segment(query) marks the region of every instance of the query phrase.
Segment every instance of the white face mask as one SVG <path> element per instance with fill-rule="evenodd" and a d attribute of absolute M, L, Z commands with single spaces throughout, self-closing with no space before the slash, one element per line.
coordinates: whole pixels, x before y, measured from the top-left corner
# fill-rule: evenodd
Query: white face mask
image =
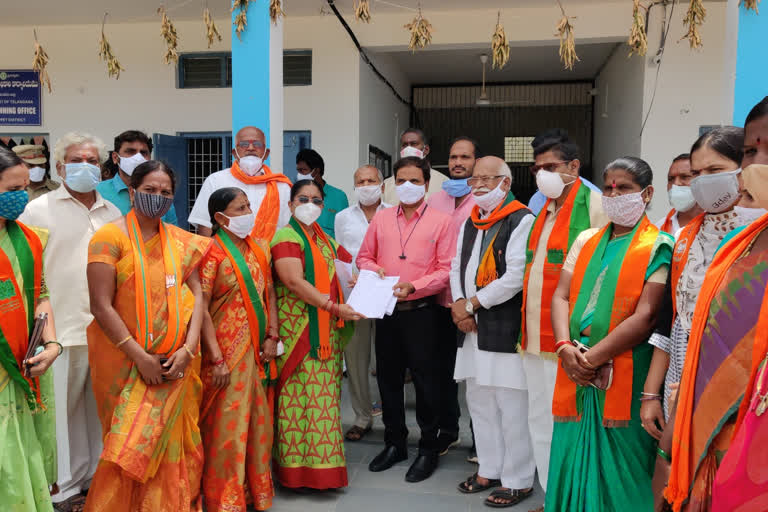
<path fill-rule="evenodd" d="M 355 187 L 355 193 L 359 203 L 365 206 L 370 206 L 376 203 L 380 200 L 382 193 L 382 185 L 368 185 L 370 186 Z"/>
<path fill-rule="evenodd" d="M 642 195 L 643 191 L 640 192 L 615 196 L 602 195 L 602 204 L 604 212 L 614 224 L 624 227 L 634 227 L 644 214 L 646 207 L 646 203 Z"/>
<path fill-rule="evenodd" d="M 401 158 L 409 157 L 413 157 L 424 158 L 424 152 L 417 148 L 411 146 L 407 146 L 401 149 L 400 154 Z"/>
<path fill-rule="evenodd" d="M 307 174 L 297 173 L 296 182 L 308 180 L 313 180 L 311 173 Z"/>
<path fill-rule="evenodd" d="M 31 182 L 40 182 L 44 180 L 45 174 L 45 169 L 41 167 L 33 167 L 29 169 L 30 179 Z"/>
<path fill-rule="evenodd" d="M 119 159 L 119 167 L 126 175 L 131 176 L 136 168 L 141 164 L 147 161 L 140 153 L 136 153 L 130 157 L 122 157 L 118 155 Z"/>
<path fill-rule="evenodd" d="M 500 183 L 492 190 L 488 191 L 487 187 L 481 187 L 472 192 L 475 203 L 484 212 L 492 212 L 504 199 L 508 193 L 501 188 L 504 181 L 503 178 Z M 487 193 L 480 195 L 476 195 L 475 192 L 483 192 L 487 190 Z"/>
<path fill-rule="evenodd" d="M 425 185 L 416 185 L 410 182 L 404 182 L 396 187 L 396 192 L 400 202 L 406 205 L 409 205 L 417 203 L 425 196 L 426 189 Z"/>
<path fill-rule="evenodd" d="M 683 186 L 673 185 L 668 193 L 670 203 L 675 210 L 679 212 L 686 212 L 692 209 L 696 205 L 696 201 L 694 197 L 690 186 Z"/>
<path fill-rule="evenodd" d="M 254 176 L 263 172 L 263 161 L 261 157 L 254 156 L 248 156 L 240 158 L 238 162 L 239 167 L 249 176 Z"/>
<path fill-rule="evenodd" d="M 691 191 L 698 205 L 708 213 L 720 213 L 727 210 L 735 203 L 740 200 L 738 176 L 741 172 L 741 168 L 733 171 L 698 176 L 691 181 Z"/>
<path fill-rule="evenodd" d="M 229 223 L 226 229 L 241 239 L 246 238 L 254 228 L 256 216 L 254 212 L 234 217 L 228 217 L 222 213 L 225 217 L 229 219 Z"/>
<path fill-rule="evenodd" d="M 768 210 L 761 208 L 754 208 L 742 207 L 738 205 L 734 207 L 734 211 L 738 216 L 739 218 L 744 219 L 747 223 L 751 223 L 764 215 L 768 212 Z"/>
<path fill-rule="evenodd" d="M 311 225 L 318 219 L 322 212 L 322 209 L 318 206 L 310 202 L 311 203 L 301 204 L 295 208 L 293 216 L 305 225 Z"/>
<path fill-rule="evenodd" d="M 562 176 L 558 173 L 541 169 L 536 173 L 536 181 L 538 189 L 547 197 L 553 199 L 560 197 L 564 189 L 567 184 L 563 180 Z M 572 180 L 568 184 L 572 183 L 576 180 Z"/>

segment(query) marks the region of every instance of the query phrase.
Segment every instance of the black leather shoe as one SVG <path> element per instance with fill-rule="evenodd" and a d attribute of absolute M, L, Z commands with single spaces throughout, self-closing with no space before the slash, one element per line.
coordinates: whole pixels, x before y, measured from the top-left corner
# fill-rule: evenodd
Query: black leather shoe
<path fill-rule="evenodd" d="M 436 454 L 419 454 L 419 455 L 409 469 L 405 477 L 406 482 L 414 483 L 422 481 L 430 477 L 438 466 L 438 455 Z"/>
<path fill-rule="evenodd" d="M 386 447 L 373 459 L 369 465 L 369 471 L 374 472 L 380 472 L 391 468 L 395 464 L 408 458 L 406 450 L 400 450 L 394 446 L 391 445 Z"/>

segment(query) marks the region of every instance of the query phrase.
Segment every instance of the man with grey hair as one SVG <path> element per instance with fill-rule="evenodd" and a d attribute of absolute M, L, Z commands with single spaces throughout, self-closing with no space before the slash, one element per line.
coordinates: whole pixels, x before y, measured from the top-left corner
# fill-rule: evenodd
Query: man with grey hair
<path fill-rule="evenodd" d="M 521 314 L 523 279 L 526 257 L 525 246 L 534 218 L 530 211 L 515 199 L 511 191 L 512 177 L 508 165 L 498 157 L 486 157 L 477 160 L 472 177 L 468 180 L 476 206 L 459 233 L 456 254 L 451 264 L 450 283 L 453 298 L 452 317 L 462 335 L 459 340 L 454 378 L 466 381 L 466 398 L 474 428 L 479 467 L 478 472 L 458 484 L 458 491 L 469 494 L 496 488 L 485 501 L 491 507 L 511 507 L 533 494 L 535 467 L 527 419 L 528 398 L 525 375 L 517 346 L 522 320 Z"/>
<path fill-rule="evenodd" d="M 335 232 L 337 242 L 351 254 L 355 260 L 371 220 L 377 212 L 391 206 L 381 201 L 383 177 L 381 171 L 372 165 L 365 165 L 356 170 L 353 177 L 354 181 L 355 201 L 351 206 L 338 213 L 335 218 Z M 350 340 L 345 351 L 345 358 L 349 380 L 350 395 L 355 418 L 353 425 L 347 432 L 345 436 L 348 441 L 358 441 L 371 430 L 373 412 L 372 414 L 369 380 L 369 371 L 371 356 L 371 348 L 375 325 L 374 320 L 367 319 L 356 322 L 354 335 Z"/>
<path fill-rule="evenodd" d="M 19 219 L 22 223 L 47 231 L 48 236 L 43 252 L 46 283 L 49 288 L 56 326 L 63 352 L 52 365 L 54 374 L 59 493 L 52 496 L 53 503 L 66 510 L 81 510 L 85 499 L 80 492 L 88 489 L 102 451 L 101 430 L 89 371 L 86 329 L 93 319 L 90 310 L 86 271 L 89 242 L 94 232 L 122 215 L 117 207 L 103 198 L 96 188 L 101 178 L 100 165 L 105 158 L 104 145 L 99 139 L 86 134 L 72 132 L 63 136 L 54 147 L 54 160 L 57 171 L 63 182 L 63 186 L 30 202 Z"/>

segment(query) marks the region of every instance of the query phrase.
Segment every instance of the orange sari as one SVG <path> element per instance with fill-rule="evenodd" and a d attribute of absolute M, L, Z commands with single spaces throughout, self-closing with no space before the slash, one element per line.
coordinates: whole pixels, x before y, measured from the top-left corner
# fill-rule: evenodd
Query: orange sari
<path fill-rule="evenodd" d="M 87 329 L 91 373 L 104 441 L 104 450 L 91 486 L 85 511 L 139 511 L 178 512 L 202 510 L 199 490 L 203 459 L 203 452 L 198 424 L 201 390 L 199 374 L 200 358 L 195 358 L 186 369 L 184 377 L 153 386 L 146 386 L 133 363 L 105 334 L 95 320 Z M 142 244 L 145 252 L 144 280 L 150 293 L 151 310 L 145 315 L 137 315 L 136 272 L 134 261 L 135 248 L 127 234 L 115 224 L 108 224 L 95 233 L 89 245 L 89 263 L 104 263 L 116 268 L 116 288 L 114 306 L 135 340 L 148 341 L 145 351 L 152 354 L 171 354 L 162 352 L 168 344 L 168 324 L 180 326 L 173 338 L 183 340 L 175 345 L 178 350 L 186 335 L 186 328 L 194 307 L 194 297 L 184 282 L 195 271 L 210 245 L 211 241 L 164 223 L 165 236 L 181 266 L 174 275 L 167 275 L 164 259 L 165 250 L 159 234 Z M 179 303 L 170 311 L 179 315 L 178 323 L 169 317 L 168 289 L 178 285 Z M 140 330 L 150 329 L 152 336 L 144 337 Z M 151 323 L 140 327 L 142 316 Z"/>

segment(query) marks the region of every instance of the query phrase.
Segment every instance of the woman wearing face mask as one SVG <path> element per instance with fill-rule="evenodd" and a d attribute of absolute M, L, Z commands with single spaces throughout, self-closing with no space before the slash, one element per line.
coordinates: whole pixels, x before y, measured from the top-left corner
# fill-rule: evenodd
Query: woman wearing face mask
<path fill-rule="evenodd" d="M 347 478 L 340 413 L 340 400 L 343 348 L 354 326 L 348 321 L 362 318 L 344 302 L 334 263 L 335 258 L 351 263 L 350 254 L 324 233 L 317 223 L 323 204 L 323 192 L 314 181 L 304 180 L 292 186 L 289 205 L 293 216 L 289 224 L 277 232 L 271 244 L 271 249 L 277 280 L 276 284 L 279 334 L 285 345 L 285 353 L 278 361 L 279 374 L 277 386 L 276 438 L 277 444 L 274 453 L 274 468 L 277 479 L 284 487 L 292 488 L 333 489 L 347 486 Z"/>
<path fill-rule="evenodd" d="M 271 506 L 273 494 L 270 460 L 272 445 L 272 415 L 267 390 L 277 377 L 274 360 L 277 353 L 277 317 L 276 300 L 272 279 L 269 247 L 265 241 L 250 237 L 255 218 L 245 192 L 238 188 L 231 187 L 216 190 L 209 199 L 209 213 L 213 223 L 214 243 L 199 267 L 206 310 L 203 326 L 203 357 L 202 370 L 203 392 L 200 421 L 205 457 L 202 488 L 207 510 L 214 512 L 230 510 L 232 506 L 244 511 L 248 505 L 264 511 Z"/>
<path fill-rule="evenodd" d="M 673 237 L 662 232 L 648 220 L 644 212 L 653 197 L 652 172 L 646 161 L 626 156 L 609 164 L 604 173 L 603 207 L 612 222 L 600 230 L 588 230 L 578 236 L 568 254 L 552 304 L 552 319 L 560 365 L 558 369 L 553 405 L 555 419 L 545 508 L 548 512 L 577 510 L 602 511 L 648 511 L 652 506 L 651 478 L 655 453 L 653 439 L 642 428 L 639 416 L 641 392 L 651 358 L 651 347 L 646 343 L 663 296 L 672 251 Z M 580 340 L 581 347 L 570 340 Z"/>
<path fill-rule="evenodd" d="M 55 483 L 57 475 L 54 402 L 52 372 L 47 371 L 62 350 L 55 340 L 53 316 L 43 275 L 42 245 L 37 235 L 24 225 L 16 221 L 26 205 L 28 196 L 25 188 L 29 183 L 29 172 L 21 160 L 11 151 L 0 147 L 0 280 L 3 284 L 0 302 L 3 312 L 0 316 L 0 419 L 0 470 L 3 476 L 0 491 L 0 501 L 4 509 L 28 512 L 53 511 L 49 487 Z M 34 318 L 41 313 L 48 313 L 48 321 L 42 334 L 43 350 L 25 361 Z"/>
<path fill-rule="evenodd" d="M 86 502 L 86 511 L 120 511 L 153 510 L 167 512 L 199 510 L 203 453 L 198 422 L 201 395 L 199 341 L 205 306 L 197 268 L 209 248 L 211 241 L 160 221 L 173 201 L 175 177 L 171 169 L 159 161 L 148 161 L 138 166 L 132 174 L 129 191 L 133 207 L 127 214 L 97 231 L 90 242 L 87 272 L 93 321 L 87 332 L 92 381 L 102 427 L 104 447 Z"/>
<path fill-rule="evenodd" d="M 765 471 L 764 442 L 768 426 L 766 419 L 768 376 L 765 370 L 768 347 L 768 238 L 768 216 L 762 216 L 745 227 L 718 251 L 707 272 L 699 293 L 677 400 L 659 446 L 672 457 L 657 459 L 654 481 L 659 509 L 662 504 L 661 491 L 668 480 L 664 497 L 677 510 L 709 510 L 721 512 L 740 510 L 765 510 L 765 481 L 760 476 Z M 768 165 L 746 165 L 742 174 L 743 187 L 752 196 L 758 207 L 768 208 Z M 745 122 L 745 141 L 768 140 L 768 123 L 754 122 L 757 105 Z"/>

